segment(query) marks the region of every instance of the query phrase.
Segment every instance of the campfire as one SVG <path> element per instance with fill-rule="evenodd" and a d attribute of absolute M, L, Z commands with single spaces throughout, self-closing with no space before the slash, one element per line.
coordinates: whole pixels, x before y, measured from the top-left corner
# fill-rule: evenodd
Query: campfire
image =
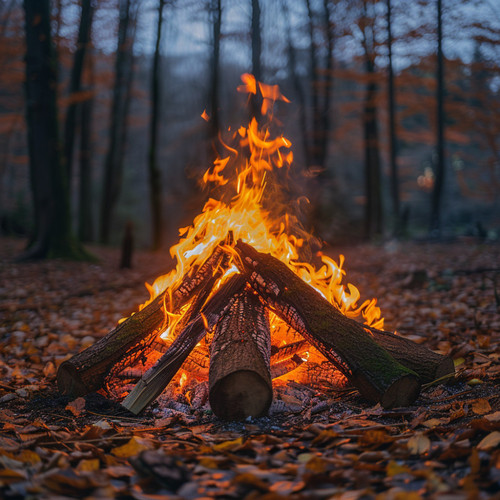
<path fill-rule="evenodd" d="M 191 226 L 180 230 L 180 241 L 170 250 L 177 262 L 176 268 L 148 286 L 151 297 L 138 311 L 93 345 L 61 364 L 57 376 L 59 389 L 64 393 L 76 396 L 103 389 L 122 401 L 123 406 L 137 414 L 158 397 L 170 382 L 181 387 L 191 380 L 205 386 L 212 411 L 223 420 L 266 415 L 273 399 L 273 380 L 291 379 L 315 386 L 354 387 L 366 398 L 387 408 L 409 405 L 418 397 L 421 386 L 455 373 L 452 360 L 406 338 L 383 330 L 383 319 L 374 299 L 360 303 L 360 292 L 351 284 L 343 285 L 342 256 L 338 264 L 327 256 L 310 252 L 312 236 L 307 234 L 287 206 L 281 191 L 293 159 L 290 141 L 278 134 L 274 135 L 273 111 L 276 100 L 288 102 L 277 87 L 256 82 L 252 75 L 242 75 L 243 84 L 238 90 L 260 98 L 262 116 L 234 132 L 229 145 L 221 140 L 225 153 L 206 172 L 202 179 L 213 194 Z M 140 370 L 136 386 L 129 387 L 125 378 L 132 380 Z"/>

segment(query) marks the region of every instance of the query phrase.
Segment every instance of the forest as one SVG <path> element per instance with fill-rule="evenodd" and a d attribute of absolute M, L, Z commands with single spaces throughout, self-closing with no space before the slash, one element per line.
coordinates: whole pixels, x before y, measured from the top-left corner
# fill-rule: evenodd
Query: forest
<path fill-rule="evenodd" d="M 279 107 L 277 116 L 294 152 L 292 199 L 303 199 L 300 218 L 320 238 L 330 243 L 367 239 L 479 236 L 491 239 L 498 238 L 499 146 L 499 8 L 491 1 L 406 2 L 278 1 L 266 2 L 170 1 L 64 2 L 34 2 L 33 11 L 16 1 L 3 2 L 0 13 L 2 80 L 0 91 L 0 213 L 2 234 L 28 237 L 34 242 L 42 228 L 38 172 L 50 167 L 35 163 L 50 162 L 52 185 L 46 186 L 56 214 L 46 214 L 75 242 L 119 243 L 128 223 L 140 247 L 168 247 L 177 240 L 177 228 L 190 223 L 207 198 L 198 181 L 214 159 L 219 131 L 246 124 L 248 115 L 245 99 L 235 91 L 244 72 L 268 84 L 278 84 L 290 103 Z M 50 129 L 35 117 L 38 98 L 46 102 Z M 43 143 L 54 147 L 39 154 L 28 138 L 40 136 Z M 34 26 L 26 25 L 25 10 L 42 21 Z M 47 46 L 29 48 L 46 30 Z M 205 110 L 211 119 L 207 122 L 200 117 Z"/>
<path fill-rule="evenodd" d="M 1 499 L 236 499 L 441 500 L 500 499 L 500 5 L 491 0 L 6 0 L 0 3 L 0 495 Z"/>

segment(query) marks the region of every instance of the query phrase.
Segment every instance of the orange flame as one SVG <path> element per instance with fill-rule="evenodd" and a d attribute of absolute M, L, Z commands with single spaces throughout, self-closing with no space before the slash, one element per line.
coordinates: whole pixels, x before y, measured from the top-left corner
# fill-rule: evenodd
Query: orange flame
<path fill-rule="evenodd" d="M 353 284 L 342 285 L 344 256 L 340 255 L 338 263 L 325 255 L 319 254 L 321 265 L 318 269 L 307 262 L 302 262 L 299 257 L 299 251 L 308 236 L 298 237 L 286 231 L 294 221 L 287 213 L 279 219 L 273 218 L 264 207 L 264 202 L 270 202 L 266 197 L 266 187 L 275 169 L 291 166 L 293 159 L 290 140 L 281 135 L 272 137 L 268 127 L 260 127 L 256 118 L 252 118 L 248 126 L 239 128 L 232 139 L 240 142 L 235 146 L 222 143 L 229 153 L 227 157 L 217 159 L 212 167 L 208 168 L 203 177 L 203 183 L 208 186 L 225 186 L 226 196 L 232 195 L 229 201 L 225 201 L 209 198 L 202 211 L 189 226 L 179 230 L 180 239 L 170 250 L 171 255 L 177 259 L 176 269 L 167 275 L 158 277 L 152 285 L 147 285 L 152 300 L 166 289 L 173 290 L 192 267 L 201 265 L 217 246 L 228 240 L 228 235 L 232 233 L 232 241 L 242 240 L 251 245 L 259 251 L 269 253 L 283 262 L 301 278 L 313 287 L 348 317 L 362 317 L 366 324 L 379 328 L 383 327 L 383 319 L 374 299 L 358 303 L 361 294 Z M 270 119 L 274 102 L 278 99 L 289 102 L 280 92 L 278 87 L 257 83 L 253 75 L 245 74 L 241 76 L 243 83 L 237 91 L 255 94 L 259 90 L 263 98 L 262 113 Z M 286 334 L 287 328 L 274 316 L 272 322 L 273 340 L 277 343 L 287 343 Z M 165 313 L 169 316 L 169 302 L 165 301 Z M 166 333 L 172 332 L 172 321 Z"/>

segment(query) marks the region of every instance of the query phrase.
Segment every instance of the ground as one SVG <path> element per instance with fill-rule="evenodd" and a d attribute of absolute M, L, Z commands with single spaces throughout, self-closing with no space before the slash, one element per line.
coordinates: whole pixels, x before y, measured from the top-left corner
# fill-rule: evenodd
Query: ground
<path fill-rule="evenodd" d="M 161 398 L 138 417 L 125 413 L 117 402 L 96 393 L 76 400 L 57 394 L 55 379 L 58 364 L 111 330 L 119 319 L 130 314 L 148 295 L 142 283 L 167 270 L 171 264 L 167 255 L 136 252 L 133 270 L 118 270 L 119 252 L 111 249 L 91 248 L 100 259 L 99 264 L 56 261 L 36 263 L 14 263 L 25 242 L 0 238 L 0 497 L 6 498 L 177 498 L 263 498 L 416 499 L 424 497 L 446 499 L 499 498 L 500 482 L 500 246 L 471 240 L 443 244 L 395 242 L 380 246 L 360 246 L 327 250 L 334 259 L 343 252 L 348 281 L 359 287 L 363 298 L 377 297 L 388 328 L 455 359 L 458 375 L 447 383 L 425 387 L 414 406 L 387 411 L 362 399 L 355 391 L 312 390 L 297 386 L 268 417 L 236 423 L 222 423 L 207 409 L 196 409 Z"/>

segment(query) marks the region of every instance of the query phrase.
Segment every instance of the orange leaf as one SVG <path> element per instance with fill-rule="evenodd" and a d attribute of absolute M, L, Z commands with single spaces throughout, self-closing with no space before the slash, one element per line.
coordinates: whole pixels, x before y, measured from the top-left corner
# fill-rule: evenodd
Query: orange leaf
<path fill-rule="evenodd" d="M 85 407 L 85 400 L 83 397 L 79 397 L 66 405 L 65 409 L 70 411 L 76 417 L 80 416 L 81 413 Z"/>
<path fill-rule="evenodd" d="M 483 399 L 485 398 L 481 398 L 476 400 L 472 403 L 472 409 L 475 414 L 482 415 L 489 413 L 491 411 L 491 407 L 488 401 L 489 400 Z"/>
<path fill-rule="evenodd" d="M 153 449 L 152 443 L 150 441 L 140 438 L 134 436 L 125 444 L 121 446 L 115 448 L 110 451 L 114 456 L 123 458 L 127 458 L 138 455 L 140 452 L 148 450 Z"/>
<path fill-rule="evenodd" d="M 430 450 L 431 443 L 428 437 L 422 434 L 418 433 L 409 439 L 407 445 L 409 450 L 411 454 L 416 455 L 421 455 L 426 453 Z"/>
<path fill-rule="evenodd" d="M 493 431 L 480 441 L 481 442 L 477 445 L 477 449 L 482 450 L 489 450 L 493 448 L 494 448 L 500 444 L 500 432 L 498 431 Z"/>

